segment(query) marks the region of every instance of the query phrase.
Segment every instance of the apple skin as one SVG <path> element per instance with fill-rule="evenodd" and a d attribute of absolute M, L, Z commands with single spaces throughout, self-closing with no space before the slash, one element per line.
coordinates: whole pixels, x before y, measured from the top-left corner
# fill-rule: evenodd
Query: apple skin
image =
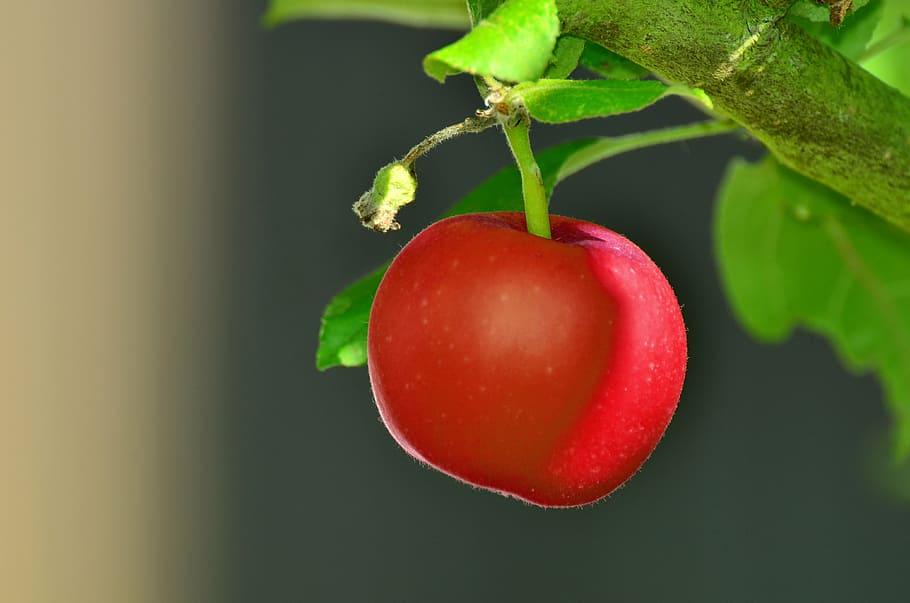
<path fill-rule="evenodd" d="M 465 482 L 545 507 L 570 507 L 595 502 L 621 485 L 639 469 L 661 439 L 676 409 L 685 375 L 687 356 L 686 334 L 679 304 L 665 276 L 642 250 L 622 236 L 597 224 L 551 215 L 552 241 L 527 233 L 522 213 L 487 213 L 455 216 L 429 226 L 401 250 L 381 282 L 372 306 L 368 335 L 368 365 L 372 388 L 383 422 L 400 446 L 416 459 Z"/>

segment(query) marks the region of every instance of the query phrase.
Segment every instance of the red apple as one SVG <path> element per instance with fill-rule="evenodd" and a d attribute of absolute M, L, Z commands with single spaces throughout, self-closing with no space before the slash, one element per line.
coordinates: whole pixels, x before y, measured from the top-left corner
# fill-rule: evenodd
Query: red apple
<path fill-rule="evenodd" d="M 456 216 L 431 225 L 401 250 L 381 282 L 371 311 L 368 339 L 368 364 L 372 387 L 383 422 L 403 449 L 415 458 L 465 482 L 545 506 L 577 506 L 603 498 L 633 475 L 656 447 L 674 413 L 683 383 L 687 357 L 685 328 L 676 297 L 662 272 L 639 247 L 615 232 L 587 222 L 552 215 L 552 241 L 528 233 L 521 213 L 491 213 Z"/>

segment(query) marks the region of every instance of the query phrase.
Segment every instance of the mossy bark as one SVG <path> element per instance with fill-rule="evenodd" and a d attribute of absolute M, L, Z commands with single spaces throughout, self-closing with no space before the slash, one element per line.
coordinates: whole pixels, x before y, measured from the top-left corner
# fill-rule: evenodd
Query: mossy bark
<path fill-rule="evenodd" d="M 774 0 L 556 0 L 565 31 L 596 42 L 643 65 L 667 80 L 705 89 L 718 110 L 745 126 L 788 166 L 840 192 L 910 232 L 910 100 L 782 17 L 789 2 Z"/>

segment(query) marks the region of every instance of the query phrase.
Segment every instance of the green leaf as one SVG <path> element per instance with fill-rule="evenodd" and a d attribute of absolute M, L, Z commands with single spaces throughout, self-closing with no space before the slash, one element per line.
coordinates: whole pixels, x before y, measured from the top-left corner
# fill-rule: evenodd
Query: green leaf
<path fill-rule="evenodd" d="M 611 79 L 639 79 L 650 73 L 647 69 L 591 41 L 586 41 L 584 50 L 580 58 L 580 65 L 604 78 Z"/>
<path fill-rule="evenodd" d="M 515 167 L 511 166 L 501 170 L 477 187 L 452 207 L 445 215 L 450 216 L 468 213 L 496 211 L 524 211 L 519 170 Z M 597 143 L 596 139 L 579 139 L 552 147 L 536 154 L 536 158 L 547 193 L 551 194 L 557 183 L 557 179 L 564 164 L 579 151 Z"/>
<path fill-rule="evenodd" d="M 505 0 L 467 0 L 467 4 L 472 26 L 475 26 L 494 12 Z"/>
<path fill-rule="evenodd" d="M 570 76 L 578 65 L 581 54 L 584 48 L 585 43 L 583 39 L 572 36 L 564 35 L 559 38 L 553 53 L 553 57 L 550 65 L 544 75 L 545 78 L 552 79 L 564 79 Z"/>
<path fill-rule="evenodd" d="M 359 366 L 367 362 L 367 328 L 370 318 L 370 309 L 373 305 L 373 299 L 388 265 L 388 263 L 359 280 L 337 295 L 326 308 L 322 315 L 322 324 L 319 330 L 319 348 L 316 353 L 316 368 L 323 371 L 334 366 Z"/>
<path fill-rule="evenodd" d="M 910 236 L 863 209 L 851 205 L 848 199 L 785 168 L 770 158 L 753 165 L 737 159 L 730 166 L 720 193 L 715 232 L 720 271 L 735 313 L 753 336 L 770 341 L 782 340 L 798 325 L 827 338 L 846 365 L 856 371 L 873 371 L 881 381 L 896 424 L 896 452 L 904 458 L 910 451 Z"/>
<path fill-rule="evenodd" d="M 316 365 L 320 371 L 336 366 L 359 366 L 365 364 L 367 355 L 366 340 L 368 321 L 373 298 L 388 265 L 387 264 L 349 286 L 334 298 L 324 311 L 321 323 Z"/>
<path fill-rule="evenodd" d="M 670 88 L 661 82 L 650 80 L 540 80 L 536 82 L 521 84 L 513 88 L 511 93 L 521 98 L 532 117 L 545 123 L 564 123 L 588 118 L 605 117 L 639 110 L 652 104 L 666 94 Z"/>
<path fill-rule="evenodd" d="M 376 290 L 389 264 L 386 264 L 349 286 L 332 300 L 323 314 L 317 356 L 317 369 L 322 370 L 337 366 L 359 366 L 366 362 L 367 330 L 370 310 Z M 446 216 L 486 211 L 523 211 L 520 175 L 514 166 L 502 170 L 476 188 L 453 207 Z M 558 173 L 565 160 L 581 149 L 593 144 L 594 140 L 576 140 L 547 150 L 539 154 L 537 158 L 547 191 L 551 192 L 556 183 Z"/>
<path fill-rule="evenodd" d="M 788 16 L 801 18 L 816 22 L 828 22 L 830 14 L 829 8 L 813 0 L 797 0 L 790 8 L 788 12 Z M 868 3 L 871 0 L 853 0 L 852 12 L 854 12 Z M 849 11 L 844 23 L 846 23 L 852 13 Z"/>
<path fill-rule="evenodd" d="M 855 5 L 854 10 L 844 21 L 840 27 L 835 27 L 828 23 L 827 18 L 819 21 L 791 15 L 791 20 L 818 39 L 837 50 L 851 60 L 857 60 L 862 56 L 875 31 L 883 12 L 882 0 L 870 0 L 861 10 Z M 825 11 L 825 7 L 818 7 Z"/>
<path fill-rule="evenodd" d="M 464 0 L 271 0 L 268 11 L 264 17 L 265 24 L 276 25 L 301 18 L 328 18 L 373 19 L 420 27 L 432 27 L 463 30 L 468 28 L 469 22 Z"/>
<path fill-rule="evenodd" d="M 426 73 L 442 83 L 448 75 L 466 72 L 475 75 L 490 76 L 502 81 L 516 82 L 536 80 L 543 74 L 549 64 L 559 31 L 555 0 L 507 0 L 488 17 L 458 41 L 432 53 L 425 58 L 423 65 Z"/>

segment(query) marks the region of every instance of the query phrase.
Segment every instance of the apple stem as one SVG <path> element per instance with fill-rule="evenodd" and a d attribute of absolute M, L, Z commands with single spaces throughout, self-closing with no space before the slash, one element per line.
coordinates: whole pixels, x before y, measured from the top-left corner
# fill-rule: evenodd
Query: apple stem
<path fill-rule="evenodd" d="M 521 179 L 527 228 L 529 233 L 545 238 L 551 238 L 547 195 L 540 170 L 537 164 L 531 147 L 529 135 L 530 125 L 530 119 L 525 115 L 519 115 L 516 119 L 503 124 L 503 129 L 521 175 Z"/>

